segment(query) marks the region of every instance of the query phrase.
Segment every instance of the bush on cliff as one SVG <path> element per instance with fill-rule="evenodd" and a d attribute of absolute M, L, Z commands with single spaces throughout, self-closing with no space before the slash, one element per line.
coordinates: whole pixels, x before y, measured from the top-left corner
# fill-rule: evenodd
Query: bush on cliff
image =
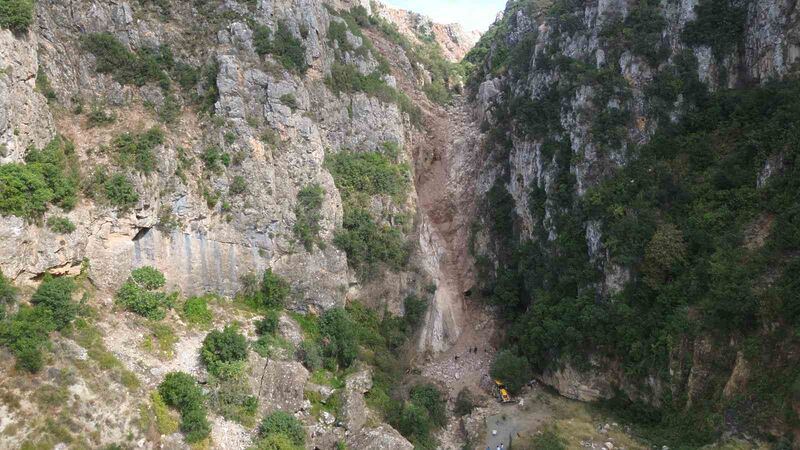
<path fill-rule="evenodd" d="M 27 31 L 33 20 L 34 4 L 33 0 L 0 0 L 0 27 L 9 29 L 15 33 Z"/>

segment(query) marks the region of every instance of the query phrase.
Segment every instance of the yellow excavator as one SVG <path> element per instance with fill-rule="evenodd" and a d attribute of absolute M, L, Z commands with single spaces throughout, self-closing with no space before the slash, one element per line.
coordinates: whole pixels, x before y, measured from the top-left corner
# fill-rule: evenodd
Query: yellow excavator
<path fill-rule="evenodd" d="M 501 403 L 508 403 L 512 401 L 507 389 L 503 382 L 499 379 L 495 379 L 495 392 L 498 398 Z"/>

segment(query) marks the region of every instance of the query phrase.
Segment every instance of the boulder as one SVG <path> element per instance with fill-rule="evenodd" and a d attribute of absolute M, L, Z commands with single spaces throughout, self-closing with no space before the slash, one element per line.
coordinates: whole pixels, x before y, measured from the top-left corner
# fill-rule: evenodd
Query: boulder
<path fill-rule="evenodd" d="M 362 370 L 347 377 L 345 383 L 345 387 L 342 396 L 342 422 L 345 428 L 352 432 L 357 432 L 365 425 L 367 417 L 367 407 L 364 395 L 372 386 L 371 374 L 369 370 Z"/>
<path fill-rule="evenodd" d="M 351 434 L 347 440 L 347 447 L 362 450 L 411 450 L 415 447 L 392 427 L 386 424 L 382 424 L 373 428 L 362 428 L 359 432 Z"/>
<path fill-rule="evenodd" d="M 286 361 L 268 360 L 252 353 L 249 362 L 251 376 L 250 381 L 251 386 L 259 399 L 259 407 L 262 413 L 267 414 L 276 410 L 282 410 L 290 413 L 294 413 L 302 409 L 304 401 L 304 388 L 310 373 L 297 361 Z"/>

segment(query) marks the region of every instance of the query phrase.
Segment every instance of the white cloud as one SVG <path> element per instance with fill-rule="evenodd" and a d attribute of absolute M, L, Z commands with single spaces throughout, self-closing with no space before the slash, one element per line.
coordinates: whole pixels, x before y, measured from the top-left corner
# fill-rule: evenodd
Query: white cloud
<path fill-rule="evenodd" d="M 471 1 L 455 0 L 391 0 L 387 2 L 396 7 L 417 12 L 432 17 L 436 22 L 445 23 L 460 23 L 466 30 L 473 30 L 486 31 L 497 15 L 505 6 L 505 0 L 475 0 Z"/>

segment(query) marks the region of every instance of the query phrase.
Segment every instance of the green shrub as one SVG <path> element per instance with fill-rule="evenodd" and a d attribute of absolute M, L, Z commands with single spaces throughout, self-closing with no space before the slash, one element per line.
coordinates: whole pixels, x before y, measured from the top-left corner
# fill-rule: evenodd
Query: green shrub
<path fill-rule="evenodd" d="M 25 218 L 38 218 L 45 212 L 50 202 L 66 210 L 72 209 L 77 202 L 78 174 L 73 145 L 61 137 L 56 137 L 41 150 L 30 149 L 25 157 L 26 164 L 13 163 L 0 165 L 0 215 L 14 215 Z"/>
<path fill-rule="evenodd" d="M 179 425 L 177 421 L 171 416 L 167 406 L 160 394 L 156 390 L 151 393 L 152 410 L 155 416 L 158 432 L 162 435 L 168 435 L 178 431 Z"/>
<path fill-rule="evenodd" d="M 236 372 L 235 366 L 239 365 L 247 359 L 247 342 L 244 336 L 240 334 L 237 327 L 228 324 L 222 331 L 215 330 L 209 333 L 204 340 L 200 353 L 201 359 L 207 368 L 209 372 L 219 377 L 224 378 L 231 372 Z"/>
<path fill-rule="evenodd" d="M 5 319 L 6 308 L 7 308 L 15 303 L 18 295 L 18 289 L 13 285 L 12 281 L 8 278 L 0 271 L 0 320 Z"/>
<path fill-rule="evenodd" d="M 246 179 L 242 176 L 237 175 L 233 179 L 229 188 L 229 193 L 232 195 L 239 195 L 244 194 L 247 190 L 247 183 Z"/>
<path fill-rule="evenodd" d="M 289 438 L 292 444 L 301 447 L 305 444 L 305 429 L 297 418 L 283 411 L 275 411 L 263 419 L 259 427 L 259 437 L 264 438 L 274 435 L 283 435 Z"/>
<path fill-rule="evenodd" d="M 75 231 L 76 227 L 68 218 L 59 216 L 50 216 L 46 222 L 48 227 L 52 230 L 57 233 L 63 234 L 67 234 L 71 233 Z"/>
<path fill-rule="evenodd" d="M 566 450 L 567 447 L 563 439 L 552 429 L 548 428 L 534 437 L 531 442 L 532 448 L 538 450 Z"/>
<path fill-rule="evenodd" d="M 213 320 L 213 315 L 208 306 L 208 298 L 213 296 L 203 296 L 201 297 L 191 297 L 186 300 L 183 306 L 183 315 L 190 324 L 198 326 L 210 326 Z"/>
<path fill-rule="evenodd" d="M 34 0 L 0 0 L 0 27 L 8 29 L 16 33 L 27 31 L 33 21 L 34 5 Z"/>
<path fill-rule="evenodd" d="M 446 401 L 441 391 L 435 386 L 431 384 L 420 384 L 411 388 L 410 393 L 410 400 L 414 403 L 426 409 L 432 423 L 436 427 L 443 427 L 447 422 Z"/>
<path fill-rule="evenodd" d="M 430 449 L 436 448 L 436 442 L 430 432 L 434 429 L 431 419 L 427 410 L 422 406 L 412 402 L 406 402 L 391 421 L 398 431 L 410 440 L 414 444 L 415 448 Z"/>
<path fill-rule="evenodd" d="M 133 167 L 140 172 L 147 174 L 152 173 L 156 167 L 156 157 L 153 150 L 158 146 L 164 143 L 165 136 L 163 130 L 157 127 L 154 127 L 141 134 L 126 133 L 115 138 L 111 144 L 116 152 L 116 157 L 120 165 L 124 167 Z"/>
<path fill-rule="evenodd" d="M 322 350 L 317 343 L 309 340 L 304 340 L 300 347 L 301 357 L 303 364 L 309 371 L 313 372 L 321 369 L 323 365 Z"/>
<path fill-rule="evenodd" d="M 666 21 L 663 16 L 658 2 L 650 1 L 641 1 L 633 7 L 624 20 L 615 20 L 605 25 L 600 34 L 613 53 L 608 60 L 618 60 L 622 51 L 629 49 L 635 54 L 644 58 L 651 66 L 656 67 L 669 56 L 669 48 L 662 39 L 663 31 L 666 25 Z"/>
<path fill-rule="evenodd" d="M 320 224 L 321 216 L 320 211 L 323 203 L 324 191 L 320 185 L 316 184 L 311 184 L 300 190 L 297 197 L 297 204 L 295 208 L 296 221 L 293 227 L 293 231 L 295 238 L 302 242 L 306 250 L 310 252 L 313 250 L 314 244 L 320 244 Z"/>
<path fill-rule="evenodd" d="M 291 93 L 283 94 L 280 98 L 281 103 L 286 106 L 290 108 L 293 112 L 298 108 L 298 105 L 296 97 Z"/>
<path fill-rule="evenodd" d="M 695 7 L 696 19 L 687 23 L 683 32 L 683 40 L 690 46 L 696 46 L 705 45 L 711 47 L 715 58 L 720 61 L 739 45 L 744 37 L 747 14 L 747 7 L 739 6 L 730 0 L 701 0 Z"/>
<path fill-rule="evenodd" d="M 115 174 L 108 178 L 104 181 L 103 186 L 104 196 L 111 205 L 123 211 L 130 209 L 137 204 L 139 200 L 139 196 L 131 181 L 124 174 Z"/>
<path fill-rule="evenodd" d="M 72 300 L 72 294 L 76 287 L 75 283 L 72 279 L 65 277 L 52 277 L 47 274 L 31 298 L 31 303 L 35 306 L 41 307 L 50 311 L 52 320 L 56 330 L 60 330 L 66 327 L 76 317 L 77 311 L 77 306 Z"/>
<path fill-rule="evenodd" d="M 266 437 L 258 439 L 255 443 L 255 450 L 302 450 L 303 447 L 295 445 L 289 437 L 281 433 L 274 434 L 271 434 Z"/>
<path fill-rule="evenodd" d="M 408 114 L 413 124 L 421 123 L 421 111 L 405 94 L 386 84 L 378 71 L 368 75 L 363 75 L 352 66 L 336 62 L 332 67 L 330 76 L 325 79 L 326 84 L 335 94 L 361 92 L 387 103 L 396 103 L 402 112 Z"/>
<path fill-rule="evenodd" d="M 271 335 L 275 333 L 278 329 L 279 321 L 279 314 L 276 310 L 267 311 L 262 319 L 255 322 L 256 333 L 259 335 Z"/>
<path fill-rule="evenodd" d="M 404 316 L 403 316 L 409 330 L 416 330 L 421 325 L 428 307 L 428 303 L 426 300 L 415 295 L 409 295 L 404 300 Z"/>
<path fill-rule="evenodd" d="M 230 162 L 230 156 L 223 152 L 218 146 L 214 145 L 206 148 L 200 157 L 204 164 L 206 169 L 213 173 L 217 174 L 222 172 L 223 166 L 227 166 L 226 161 Z"/>
<path fill-rule="evenodd" d="M 28 218 L 41 216 L 47 209 L 48 204 L 53 198 L 53 194 L 41 173 L 26 165 L 13 163 L 0 165 L 0 211 L 4 215 L 13 215 Z"/>
<path fill-rule="evenodd" d="M 153 320 L 160 320 L 165 317 L 167 308 L 171 308 L 174 301 L 173 297 L 157 290 L 164 286 L 166 281 L 162 273 L 153 267 L 145 266 L 133 271 L 128 279 L 116 293 L 115 301 L 125 309 Z"/>
<path fill-rule="evenodd" d="M 181 372 L 172 372 L 167 374 L 162 382 L 158 387 L 158 391 L 161 397 L 166 404 L 179 410 L 200 409 L 203 405 L 205 400 L 201 389 L 194 378 L 189 374 Z"/>
<path fill-rule="evenodd" d="M 235 421 L 249 427 L 255 426 L 255 418 L 258 407 L 258 402 L 257 398 L 253 396 L 246 374 L 239 374 L 238 376 L 221 379 L 214 377 L 209 380 L 208 387 L 208 402 L 210 407 L 224 417 L 225 419 Z"/>
<path fill-rule="evenodd" d="M 293 72 L 303 74 L 307 71 L 308 67 L 305 61 L 305 47 L 300 40 L 294 37 L 285 22 L 282 21 L 278 23 L 278 29 L 273 37 L 270 29 L 261 25 L 256 25 L 254 32 L 254 44 L 256 52 L 261 55 L 268 54 L 272 55 L 287 69 Z"/>
<path fill-rule="evenodd" d="M 270 308 L 282 307 L 290 291 L 290 286 L 288 282 L 277 274 L 273 273 L 271 268 L 265 271 L 261 280 L 260 293 L 260 306 Z"/>
<path fill-rule="evenodd" d="M 531 379 L 531 370 L 527 359 L 523 356 L 519 356 L 510 350 L 501 350 L 495 357 L 491 366 L 490 373 L 493 378 L 502 380 L 508 389 L 509 393 L 514 394 L 518 393 L 523 386 Z"/>
<path fill-rule="evenodd" d="M 378 152 L 361 152 L 341 151 L 326 158 L 326 165 L 333 176 L 336 186 L 342 193 L 343 201 L 355 201 L 357 196 L 387 195 L 393 197 L 399 204 L 404 201 L 410 186 L 410 170 L 407 164 L 395 163 L 386 154 Z"/>
<path fill-rule="evenodd" d="M 378 265 L 382 263 L 395 270 L 399 270 L 406 265 L 409 253 L 405 239 L 401 231 L 394 227 L 376 224 L 367 210 L 355 207 L 346 209 L 342 229 L 336 231 L 333 242 L 340 249 L 347 253 L 348 263 L 364 278 L 369 278 L 377 272 Z"/>
<path fill-rule="evenodd" d="M 172 372 L 167 374 L 157 390 L 166 404 L 178 410 L 181 415 L 180 429 L 184 433 L 186 441 L 190 443 L 198 442 L 210 436 L 210 425 L 207 419 L 207 413 L 205 403 L 205 398 L 201 389 L 194 378 L 190 375 L 182 372 Z"/>
<path fill-rule="evenodd" d="M 323 349 L 325 356 L 333 358 L 343 367 L 349 367 L 355 360 L 357 356 L 358 345 L 355 332 L 355 324 L 347 312 L 347 311 L 341 308 L 332 308 L 324 313 L 320 319 L 320 330 L 323 341 Z"/>
<path fill-rule="evenodd" d="M 102 33 L 92 33 L 84 36 L 81 41 L 83 48 L 95 56 L 97 72 L 111 74 L 114 79 L 121 84 L 130 84 L 141 86 L 152 81 L 158 82 L 164 87 L 169 85 L 169 80 L 166 74 L 162 69 L 158 57 L 152 52 L 143 52 L 135 53 L 131 51 L 112 34 L 104 32 Z"/>
<path fill-rule="evenodd" d="M 55 91 L 52 87 L 43 67 L 39 66 L 37 70 L 37 74 L 35 82 L 36 88 L 38 92 L 45 96 L 48 101 L 49 102 L 57 100 L 57 95 Z"/>
<path fill-rule="evenodd" d="M 42 349 L 49 344 L 49 333 L 56 328 L 52 313 L 47 307 L 28 307 L 22 306 L 17 313 L 0 323 L 0 343 L 8 347 L 16 356 L 16 366 L 21 369 L 33 373 L 39 371 L 43 365 Z"/>
<path fill-rule="evenodd" d="M 87 126 L 91 128 L 109 125 L 114 123 L 116 120 L 116 115 L 108 112 L 98 106 L 94 106 L 87 116 Z"/>

